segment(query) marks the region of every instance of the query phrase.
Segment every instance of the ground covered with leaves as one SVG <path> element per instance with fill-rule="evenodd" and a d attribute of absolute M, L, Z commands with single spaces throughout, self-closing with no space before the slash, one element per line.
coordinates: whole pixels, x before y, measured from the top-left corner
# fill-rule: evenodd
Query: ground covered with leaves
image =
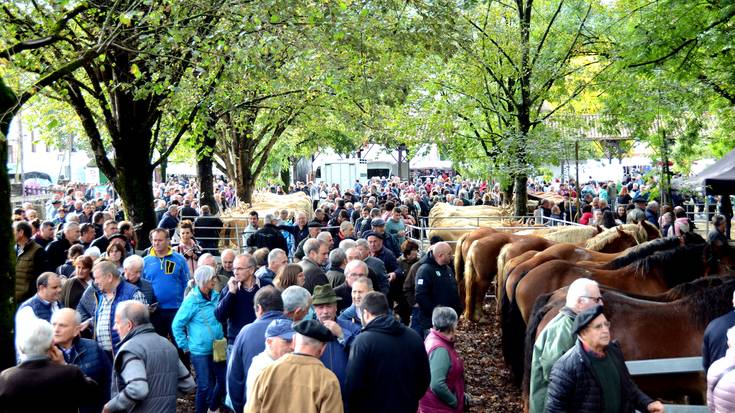
<path fill-rule="evenodd" d="M 502 356 L 500 333 L 495 312 L 494 300 L 486 305 L 484 311 L 489 324 L 478 324 L 461 321 L 457 341 L 457 348 L 465 364 L 465 374 L 466 390 L 472 397 L 471 412 L 494 413 L 517 413 L 522 411 L 522 406 L 520 390 L 512 384 L 509 370 L 505 367 Z M 177 412 L 187 413 L 195 411 L 193 394 L 183 398 L 179 398 L 177 405 Z"/>
<path fill-rule="evenodd" d="M 505 367 L 502 356 L 500 331 L 495 311 L 495 304 L 493 300 L 484 309 L 485 317 L 489 320 L 488 324 L 469 323 L 461 320 L 457 340 L 457 348 L 461 357 L 464 361 L 466 390 L 472 397 L 470 412 L 517 413 L 522 411 L 521 392 L 512 383 L 509 369 Z"/>

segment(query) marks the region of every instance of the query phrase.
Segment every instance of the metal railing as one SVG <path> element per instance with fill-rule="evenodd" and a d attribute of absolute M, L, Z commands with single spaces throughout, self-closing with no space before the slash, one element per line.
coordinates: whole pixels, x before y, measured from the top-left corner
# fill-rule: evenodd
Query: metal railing
<path fill-rule="evenodd" d="M 702 362 L 702 357 L 682 357 L 680 358 L 671 358 L 642 360 L 626 361 L 626 365 L 632 377 L 633 376 L 657 375 L 664 374 L 689 373 L 704 373 Z M 709 412 L 708 407 L 699 405 L 687 405 L 665 404 L 664 406 L 666 413 L 705 413 Z"/>

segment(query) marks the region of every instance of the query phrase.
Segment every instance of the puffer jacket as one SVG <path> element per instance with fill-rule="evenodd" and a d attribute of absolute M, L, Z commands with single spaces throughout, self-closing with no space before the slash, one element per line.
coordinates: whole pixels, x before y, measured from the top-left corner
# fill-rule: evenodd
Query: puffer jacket
<path fill-rule="evenodd" d="M 583 348 L 581 341 L 578 339 L 574 347 L 570 349 L 555 363 L 550 375 L 546 403 L 546 413 L 596 413 L 604 411 L 602 390 L 600 384 L 591 367 L 589 356 Z M 620 376 L 621 406 L 620 412 L 631 413 L 635 410 L 647 411 L 647 407 L 653 400 L 642 392 L 632 380 L 625 364 L 621 350 L 616 342 L 611 342 L 607 349 L 607 356 L 612 358 L 617 367 Z"/>
<path fill-rule="evenodd" d="M 212 289 L 210 299 L 206 299 L 196 285 L 186 297 L 174 318 L 172 325 L 172 329 L 175 340 L 181 350 L 188 351 L 195 355 L 211 355 L 213 351 L 213 341 L 224 337 L 221 324 L 214 316 L 216 304 L 219 300 L 219 294 Z"/>
<path fill-rule="evenodd" d="M 735 411 L 735 350 L 729 349 L 724 357 L 719 359 L 712 364 L 707 372 L 707 403 L 710 412 L 715 413 L 727 413 Z"/>

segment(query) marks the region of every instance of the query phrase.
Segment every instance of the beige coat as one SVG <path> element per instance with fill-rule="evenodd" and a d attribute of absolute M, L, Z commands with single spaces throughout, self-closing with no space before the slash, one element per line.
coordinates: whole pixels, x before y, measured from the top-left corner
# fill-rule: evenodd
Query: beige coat
<path fill-rule="evenodd" d="M 311 413 L 343 413 L 343 406 L 339 383 L 335 374 L 326 368 L 319 359 L 311 356 L 299 354 L 287 354 L 263 370 L 256 380 L 249 399 L 245 408 L 245 413 L 279 413 L 288 412 Z"/>

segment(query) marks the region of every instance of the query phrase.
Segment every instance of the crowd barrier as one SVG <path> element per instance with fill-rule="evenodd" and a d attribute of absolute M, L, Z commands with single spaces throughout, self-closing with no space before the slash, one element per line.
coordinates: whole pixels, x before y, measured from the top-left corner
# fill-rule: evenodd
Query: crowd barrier
<path fill-rule="evenodd" d="M 637 376 L 666 374 L 687 373 L 704 373 L 702 362 L 702 357 L 684 357 L 680 358 L 672 358 L 626 361 L 626 365 L 632 377 Z M 664 411 L 668 413 L 705 413 L 709 412 L 708 407 L 699 405 L 686 405 L 664 404 Z"/>

